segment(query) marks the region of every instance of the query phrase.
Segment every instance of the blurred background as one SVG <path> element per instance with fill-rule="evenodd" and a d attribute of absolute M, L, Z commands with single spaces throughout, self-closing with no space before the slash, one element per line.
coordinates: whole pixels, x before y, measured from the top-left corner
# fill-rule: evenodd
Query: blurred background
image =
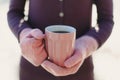
<path fill-rule="evenodd" d="M 93 58 L 94 63 L 95 67 L 95 79 L 98 80 L 120 80 L 120 47 L 119 48 L 120 44 L 120 36 L 119 38 L 120 30 L 120 4 L 119 6 L 120 0 L 113 0 L 114 2 L 114 22 L 115 22 L 113 31 L 110 37 L 107 41 L 99 50 L 94 53 Z M 7 16 L 6 16 L 8 9 L 9 4 L 9 0 L 0 0 L 0 80 L 18 80 L 19 64 L 19 62 L 21 54 L 20 50 L 19 45 L 15 37 L 10 30 L 7 23 Z M 96 9 L 94 5 L 93 8 L 93 21 L 92 25 L 95 25 L 96 23 Z"/>

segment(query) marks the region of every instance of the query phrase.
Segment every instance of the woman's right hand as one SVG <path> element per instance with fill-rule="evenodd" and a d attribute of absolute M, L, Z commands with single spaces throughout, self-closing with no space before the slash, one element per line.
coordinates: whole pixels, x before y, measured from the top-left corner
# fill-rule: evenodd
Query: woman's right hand
<path fill-rule="evenodd" d="M 33 29 L 27 28 L 23 30 L 20 34 L 20 47 L 22 52 L 22 56 L 35 66 L 37 66 L 41 65 L 42 62 L 46 59 L 47 55 L 46 51 L 45 50 L 43 41 L 44 37 L 44 35 L 41 30 L 37 29 Z"/>

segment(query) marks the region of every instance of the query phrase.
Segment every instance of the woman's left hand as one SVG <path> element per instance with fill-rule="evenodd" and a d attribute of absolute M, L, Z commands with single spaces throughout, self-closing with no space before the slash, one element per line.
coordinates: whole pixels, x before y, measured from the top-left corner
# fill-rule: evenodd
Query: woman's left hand
<path fill-rule="evenodd" d="M 50 73 L 54 75 L 55 76 L 66 76 L 71 74 L 75 74 L 79 69 L 83 63 L 85 59 L 91 55 L 92 55 L 93 52 L 97 49 L 98 45 L 95 39 L 91 37 L 87 36 L 84 36 L 84 37 L 77 39 L 75 45 L 75 49 L 73 55 L 64 62 L 64 65 L 65 67 L 58 66 L 58 65 L 54 63 L 47 60 L 44 61 L 41 65 L 42 67 Z"/>
<path fill-rule="evenodd" d="M 42 67 L 50 73 L 54 75 L 55 76 L 66 76 L 71 74 L 75 74 L 79 69 L 84 61 L 85 57 L 85 52 L 87 52 L 83 50 L 86 50 L 82 48 L 82 47 L 78 49 L 77 50 L 77 46 L 76 49 L 74 51 L 73 56 L 72 56 L 64 62 L 65 67 L 62 67 L 48 60 L 45 60 L 41 65 Z"/>

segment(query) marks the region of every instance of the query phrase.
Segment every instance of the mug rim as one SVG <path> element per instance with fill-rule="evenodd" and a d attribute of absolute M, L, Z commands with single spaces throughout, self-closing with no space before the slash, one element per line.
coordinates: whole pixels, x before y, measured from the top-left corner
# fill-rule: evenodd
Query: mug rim
<path fill-rule="evenodd" d="M 45 29 L 45 31 L 49 32 L 54 33 L 53 31 L 67 31 L 69 33 L 64 33 L 67 34 L 71 33 L 76 32 L 76 29 L 74 27 L 67 25 L 49 25 L 51 26 L 47 26 Z M 67 29 L 68 30 L 66 30 L 66 29 Z"/>

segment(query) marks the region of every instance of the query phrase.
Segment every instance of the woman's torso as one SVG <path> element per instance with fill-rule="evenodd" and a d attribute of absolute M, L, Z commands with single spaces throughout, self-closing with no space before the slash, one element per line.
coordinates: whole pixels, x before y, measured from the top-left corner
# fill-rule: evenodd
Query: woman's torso
<path fill-rule="evenodd" d="M 91 26 L 91 21 L 92 5 L 93 1 L 91 0 L 74 0 L 76 1 L 72 0 L 30 0 L 29 11 L 28 19 L 31 24 L 35 29 L 36 27 L 40 29 L 44 32 L 44 28 L 49 25 L 61 24 L 66 25 L 70 25 L 76 28 L 77 30 L 77 37 L 78 37 L 84 34 L 88 31 Z"/>
<path fill-rule="evenodd" d="M 44 33 L 44 30 L 46 26 L 59 24 L 68 25 L 75 27 L 77 31 L 77 38 L 81 36 L 87 32 L 91 26 L 91 22 L 92 6 L 93 1 L 91 0 L 30 0 L 29 11 L 28 17 L 28 21 L 33 27 L 34 28 L 38 28 L 42 30 Z M 84 64 L 82 66 L 76 74 L 64 77 L 59 77 L 61 78 L 57 80 L 76 80 L 80 79 L 85 80 L 93 80 L 93 68 L 92 57 L 90 56 L 89 58 L 85 60 Z M 31 64 L 28 62 L 22 57 L 21 60 L 21 65 L 20 63 L 21 69 L 20 67 L 22 77 L 20 78 L 23 78 L 23 72 L 25 76 L 26 75 L 30 74 L 31 76 L 38 75 L 37 77 L 41 78 L 43 80 L 45 80 L 41 77 L 48 78 L 43 76 L 49 75 L 48 76 L 52 78 L 53 76 L 51 75 L 41 67 L 42 66 L 36 68 Z M 30 77 L 31 79 L 32 80 L 32 77 Z M 56 80 L 58 79 L 53 79 Z"/>

